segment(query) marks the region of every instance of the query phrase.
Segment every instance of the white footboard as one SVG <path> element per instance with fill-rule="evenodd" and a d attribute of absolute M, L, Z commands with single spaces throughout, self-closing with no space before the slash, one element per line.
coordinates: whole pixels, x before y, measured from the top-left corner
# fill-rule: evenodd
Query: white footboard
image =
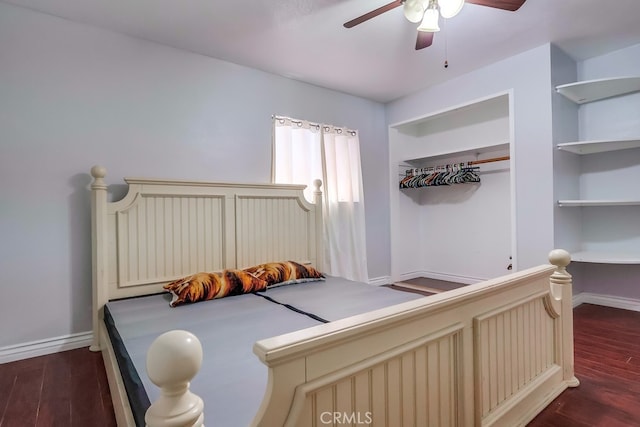
<path fill-rule="evenodd" d="M 268 388 L 260 409 L 253 422 L 254 426 L 293 427 L 332 425 L 419 426 L 522 426 L 529 421 L 567 387 L 578 385 L 573 366 L 573 336 L 571 290 L 571 276 L 564 270 L 570 260 L 568 252 L 557 250 L 551 252 L 549 259 L 555 266 L 542 266 L 442 294 L 401 304 L 361 315 L 257 342 L 253 350 L 269 368 Z M 152 405 L 154 417 L 147 416 L 149 426 L 175 424 L 176 409 L 166 403 Z M 190 371 L 181 382 L 173 387 L 165 382 L 164 388 L 179 393 L 171 398 L 201 410 L 201 404 L 184 386 Z M 173 408 L 163 421 L 163 408 Z"/>
<path fill-rule="evenodd" d="M 573 371 L 573 351 L 571 277 L 564 268 L 570 261 L 566 251 L 552 251 L 550 260 L 555 266 L 543 266 L 457 290 L 256 343 L 254 351 L 269 368 L 269 388 L 253 424 L 263 426 L 377 425 L 382 426 L 419 426 L 524 425 L 567 387 L 579 385 Z"/>

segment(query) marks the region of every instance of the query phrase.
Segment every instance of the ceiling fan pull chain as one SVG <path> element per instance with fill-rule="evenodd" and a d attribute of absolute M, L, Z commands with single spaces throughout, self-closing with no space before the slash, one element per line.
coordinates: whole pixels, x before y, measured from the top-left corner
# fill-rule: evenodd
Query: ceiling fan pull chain
<path fill-rule="evenodd" d="M 444 69 L 448 68 L 448 31 L 446 27 L 447 27 L 447 19 L 444 19 L 443 21 L 445 44 L 445 54 Z"/>

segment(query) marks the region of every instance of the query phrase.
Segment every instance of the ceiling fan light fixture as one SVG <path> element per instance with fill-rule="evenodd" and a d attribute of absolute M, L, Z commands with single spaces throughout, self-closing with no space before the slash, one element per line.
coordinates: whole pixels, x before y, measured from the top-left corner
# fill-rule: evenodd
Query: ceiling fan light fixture
<path fill-rule="evenodd" d="M 443 18 L 448 19 L 453 17 L 457 15 L 461 10 L 465 3 L 465 0 L 438 0 L 439 10 L 440 8 L 440 13 Z"/>
<path fill-rule="evenodd" d="M 438 10 L 434 7 L 430 7 L 425 11 L 423 19 L 421 23 L 416 30 L 426 32 L 436 32 L 440 31 L 439 22 L 438 24 L 439 19 L 439 15 Z"/>
<path fill-rule="evenodd" d="M 408 0 L 404 2 L 403 9 L 404 14 L 407 20 L 413 23 L 417 23 L 421 21 L 423 17 L 424 12 L 425 12 L 423 4 L 421 0 Z"/>

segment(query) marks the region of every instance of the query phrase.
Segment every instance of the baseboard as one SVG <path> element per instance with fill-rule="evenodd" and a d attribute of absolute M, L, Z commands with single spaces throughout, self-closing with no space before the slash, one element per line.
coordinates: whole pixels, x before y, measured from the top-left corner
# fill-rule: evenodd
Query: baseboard
<path fill-rule="evenodd" d="M 572 304 L 573 308 L 575 308 L 584 303 L 586 303 L 585 300 L 584 293 L 580 293 L 578 294 L 574 294 L 572 300 Z"/>
<path fill-rule="evenodd" d="M 422 271 L 413 271 L 415 272 L 410 272 L 401 274 L 399 277 L 398 281 L 404 281 L 420 277 L 424 277 L 422 275 Z"/>
<path fill-rule="evenodd" d="M 587 292 L 583 292 L 573 296 L 573 304 L 574 308 L 581 304 L 591 304 L 623 309 L 640 312 L 640 300 L 630 298 L 606 295 L 596 294 Z"/>
<path fill-rule="evenodd" d="M 92 332 L 86 332 L 73 334 L 41 340 L 24 343 L 0 348 L 0 364 L 40 356 L 89 346 L 92 341 Z"/>
<path fill-rule="evenodd" d="M 380 276 L 382 277 L 373 278 L 368 280 L 369 285 L 378 286 L 386 285 L 392 283 L 391 278 L 390 276 Z"/>

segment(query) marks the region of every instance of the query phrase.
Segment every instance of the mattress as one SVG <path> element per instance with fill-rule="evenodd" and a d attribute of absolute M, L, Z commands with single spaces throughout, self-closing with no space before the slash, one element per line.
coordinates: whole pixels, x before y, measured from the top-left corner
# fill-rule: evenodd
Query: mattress
<path fill-rule="evenodd" d="M 251 351 L 256 341 L 358 314 L 422 297 L 416 294 L 397 291 L 342 279 L 329 277 L 325 280 L 278 287 L 259 293 L 263 295 L 247 294 L 170 308 L 170 294 L 155 295 L 109 302 L 105 309 L 105 322 L 115 350 L 137 424 L 144 425 L 144 413 L 151 402 L 159 396 L 159 391 L 146 376 L 146 351 L 158 335 L 173 329 L 182 329 L 194 333 L 202 342 L 204 357 L 202 368 L 191 384 L 191 390 L 204 400 L 206 418 L 209 413 L 211 423 L 229 427 L 249 425 L 260 405 L 267 385 L 267 369 Z"/>
<path fill-rule="evenodd" d="M 380 287 L 336 277 L 327 277 L 327 280 L 300 283 L 272 288 L 264 292 L 258 292 L 258 294 L 268 296 L 278 302 L 290 305 L 302 311 L 313 314 L 329 322 L 401 303 L 423 297 L 423 295 L 393 290 L 386 287 Z"/>

